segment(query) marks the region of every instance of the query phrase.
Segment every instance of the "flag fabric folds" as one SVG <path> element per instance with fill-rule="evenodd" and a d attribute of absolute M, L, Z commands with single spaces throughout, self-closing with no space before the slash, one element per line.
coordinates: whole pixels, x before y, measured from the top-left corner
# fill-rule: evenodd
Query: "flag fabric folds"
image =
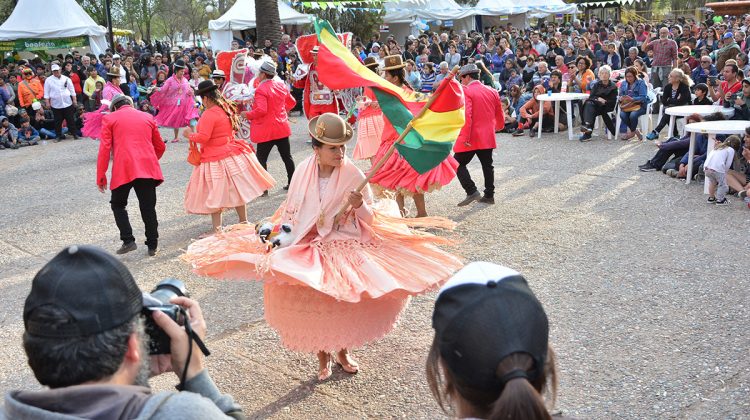
<path fill-rule="evenodd" d="M 320 82 L 331 89 L 346 89 L 356 87 L 372 87 L 384 116 L 401 135 L 415 115 L 421 111 L 430 99 L 427 95 L 403 89 L 385 80 L 364 66 L 339 40 L 334 30 L 327 21 L 316 19 L 314 23 L 319 42 L 318 63 Z M 433 94 L 438 96 L 421 117 L 413 122 L 411 131 L 406 135 L 402 143 L 396 145 L 398 152 L 418 173 L 425 173 L 439 165 L 450 153 L 454 143 L 465 121 L 463 91 L 459 83 L 453 78 L 445 78 Z"/>

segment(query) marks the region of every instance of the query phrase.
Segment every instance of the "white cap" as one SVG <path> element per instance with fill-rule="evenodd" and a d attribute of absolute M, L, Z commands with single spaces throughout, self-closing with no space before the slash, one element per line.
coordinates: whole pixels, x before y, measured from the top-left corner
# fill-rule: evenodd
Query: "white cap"
<path fill-rule="evenodd" d="M 60 66 L 57 64 L 52 64 L 51 69 L 51 71 L 58 71 L 60 70 Z"/>
<path fill-rule="evenodd" d="M 370 47 L 373 48 L 380 48 L 380 44 L 376 42 L 373 42 L 372 46 Z"/>
<path fill-rule="evenodd" d="M 112 57 L 113 61 L 115 59 L 119 59 L 122 57 L 118 54 L 114 54 Z"/>

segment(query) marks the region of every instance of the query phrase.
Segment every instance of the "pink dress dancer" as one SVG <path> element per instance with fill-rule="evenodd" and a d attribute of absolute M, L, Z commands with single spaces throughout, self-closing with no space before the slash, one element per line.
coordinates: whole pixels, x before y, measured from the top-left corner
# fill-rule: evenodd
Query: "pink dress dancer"
<path fill-rule="evenodd" d="M 363 173 L 346 157 L 327 179 L 320 176 L 315 154 L 302 162 L 293 175 L 286 200 L 271 218 L 273 223 L 291 223 L 294 239 L 289 246 L 269 250 L 259 239 L 253 225 L 237 225 L 217 235 L 192 243 L 183 258 L 192 263 L 195 273 L 218 278 L 264 281 L 265 319 L 279 333 L 283 345 L 291 350 L 312 353 L 345 349 L 357 348 L 382 337 L 394 327 L 411 296 L 423 293 L 439 286 L 463 265 L 459 258 L 439 248 L 454 243 L 449 239 L 410 229 L 409 225 L 451 228 L 453 223 L 444 219 L 405 219 L 400 217 L 391 200 L 378 202 L 392 204 L 388 209 L 379 210 L 374 207 L 369 186 L 363 190 L 363 204 L 355 210 L 351 210 L 338 226 L 334 228 L 334 219 L 347 195 L 365 179 Z"/>
<path fill-rule="evenodd" d="M 376 155 L 380 145 L 384 128 L 384 123 L 383 114 L 379 107 L 376 97 L 370 88 L 365 88 L 364 93 L 364 100 L 359 104 L 360 108 L 360 112 L 358 117 L 357 134 L 357 141 L 353 153 L 353 160 L 364 160 L 371 159 Z"/>
<path fill-rule="evenodd" d="M 83 136 L 92 138 L 93 139 L 98 139 L 100 138 L 103 122 L 103 118 L 109 111 L 108 105 L 103 104 L 98 110 L 85 113 L 83 116 L 84 124 L 82 130 Z M 108 81 L 102 90 L 102 99 L 104 100 L 111 101 L 114 96 L 123 94 L 121 88 L 110 81 Z"/>
<path fill-rule="evenodd" d="M 159 89 L 151 95 L 151 100 L 152 104 L 158 111 L 155 117 L 157 124 L 161 127 L 173 128 L 175 131 L 175 138 L 173 142 L 177 141 L 177 129 L 189 126 L 190 121 L 199 117 L 199 112 L 195 105 L 193 90 L 188 81 L 182 74 L 185 69 L 179 69 L 173 76 L 169 77 Z"/>

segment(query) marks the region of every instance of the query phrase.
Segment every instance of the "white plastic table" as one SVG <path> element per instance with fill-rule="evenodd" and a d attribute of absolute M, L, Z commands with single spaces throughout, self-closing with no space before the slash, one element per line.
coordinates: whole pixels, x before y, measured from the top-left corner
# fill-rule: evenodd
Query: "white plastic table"
<path fill-rule="evenodd" d="M 685 128 L 687 132 L 691 133 L 689 149 L 689 157 L 687 165 L 687 171 L 686 184 L 691 183 L 693 164 L 693 159 L 695 148 L 695 137 L 696 133 L 706 134 L 709 136 L 707 146 L 707 153 L 713 150 L 715 139 L 717 134 L 728 134 L 726 135 L 736 134 L 741 136 L 745 133 L 745 129 L 750 126 L 750 121 L 744 120 L 724 120 L 722 121 L 709 121 L 687 124 Z M 708 179 L 706 179 L 704 185 L 704 193 L 708 194 Z"/>
<path fill-rule="evenodd" d="M 686 105 L 684 106 L 679 106 L 669 107 L 665 109 L 666 114 L 671 116 L 670 117 L 668 137 L 671 137 L 673 132 L 676 121 L 676 117 L 686 117 L 695 114 L 702 116 L 710 115 L 719 112 L 723 112 L 726 118 L 730 118 L 734 113 L 734 108 L 725 108 L 720 105 Z M 720 134 L 728 134 L 726 133 L 717 133 Z"/>
<path fill-rule="evenodd" d="M 588 99 L 589 94 L 581 93 L 575 93 L 561 92 L 563 93 L 541 94 L 537 96 L 537 100 L 539 101 L 540 109 L 538 125 L 538 135 L 540 138 L 542 133 L 543 111 L 543 102 L 555 102 L 555 117 L 554 132 L 558 134 L 559 122 L 559 104 L 562 100 L 566 102 L 567 120 L 567 124 L 569 136 L 569 140 L 574 140 L 574 134 L 572 124 L 572 101 L 577 100 L 583 100 Z"/>

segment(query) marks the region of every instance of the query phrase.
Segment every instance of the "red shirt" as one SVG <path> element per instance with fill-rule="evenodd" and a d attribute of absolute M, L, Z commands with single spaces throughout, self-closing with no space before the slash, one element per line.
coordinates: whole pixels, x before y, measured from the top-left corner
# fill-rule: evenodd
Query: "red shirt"
<path fill-rule="evenodd" d="M 728 93 L 734 94 L 740 91 L 742 87 L 742 82 L 738 78 L 731 87 L 727 81 L 722 81 L 720 85 L 722 91 L 725 95 Z M 723 104 L 724 96 L 722 96 L 719 100 L 720 103 Z"/>
<path fill-rule="evenodd" d="M 283 82 L 272 80 L 264 80 L 258 87 L 255 94 L 252 110 L 245 113 L 246 118 L 250 121 L 251 140 L 255 143 L 260 143 L 282 139 L 291 135 L 291 129 L 288 120 L 287 112 L 296 106 L 296 102 Z"/>
<path fill-rule="evenodd" d="M 678 47 L 674 40 L 666 39 L 658 39 L 648 43 L 647 46 L 653 49 L 654 54 L 652 61 L 652 66 L 672 66 L 673 61 L 677 61 Z"/>
<path fill-rule="evenodd" d="M 125 106 L 112 113 L 104 116 L 97 162 L 97 186 L 107 186 L 107 178 L 106 173 L 109 165 L 111 152 L 113 156 L 112 173 L 110 185 L 111 190 L 139 178 L 153 179 L 162 182 L 164 178 L 158 161 L 164 153 L 166 147 L 159 133 L 158 128 L 152 115 L 136 110 L 129 106 Z"/>
<path fill-rule="evenodd" d="M 204 111 L 198 122 L 197 131 L 189 135 L 189 140 L 201 145 L 201 163 L 217 161 L 221 160 L 234 154 L 234 150 L 231 146 L 234 137 L 231 122 L 228 116 L 220 106 L 216 105 Z"/>
<path fill-rule="evenodd" d="M 454 152 L 463 152 L 475 150 L 492 149 L 496 148 L 496 140 L 495 131 L 504 129 L 504 115 L 498 92 L 484 85 L 478 81 L 473 81 L 464 87 L 465 109 L 466 119 L 454 146 Z"/>

